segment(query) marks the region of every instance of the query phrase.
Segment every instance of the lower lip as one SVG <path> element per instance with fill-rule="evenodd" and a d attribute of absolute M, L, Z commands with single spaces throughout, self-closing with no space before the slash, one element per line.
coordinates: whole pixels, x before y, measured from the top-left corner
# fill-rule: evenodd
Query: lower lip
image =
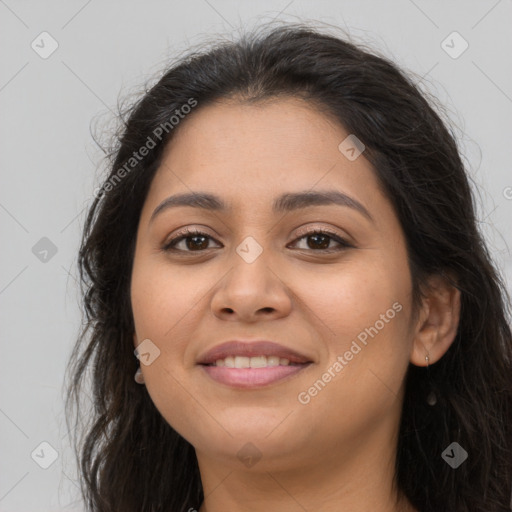
<path fill-rule="evenodd" d="M 242 388 L 252 388 L 264 386 L 280 381 L 298 373 L 308 367 L 310 363 L 306 364 L 257 368 L 233 368 L 218 366 L 213 366 L 201 365 L 204 370 L 213 380 L 233 387 Z"/>

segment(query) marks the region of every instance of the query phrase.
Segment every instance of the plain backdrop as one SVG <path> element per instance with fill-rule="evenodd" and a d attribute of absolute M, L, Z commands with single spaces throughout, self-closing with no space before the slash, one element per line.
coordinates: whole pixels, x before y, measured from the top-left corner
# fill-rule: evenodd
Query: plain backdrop
<path fill-rule="evenodd" d="M 81 322 L 76 281 L 76 256 L 85 212 L 99 179 L 102 154 L 90 135 L 94 126 L 105 127 L 115 113 L 118 99 L 143 88 L 145 82 L 168 64 L 172 57 L 216 34 L 233 35 L 242 27 L 250 27 L 275 19 L 324 22 L 346 29 L 356 41 L 366 42 L 420 78 L 421 87 L 439 97 L 459 131 L 460 142 L 472 179 L 478 187 L 479 218 L 495 260 L 512 291 L 512 262 L 508 246 L 512 238 L 512 129 L 512 70 L 510 62 L 512 5 L 511 0 L 447 1 L 403 0 L 381 1 L 355 0 L 282 0 L 266 1 L 192 0 L 186 1 L 40 1 L 0 0 L 0 33 L 1 63 L 0 86 L 0 138 L 1 152 L 0 222 L 2 237 L 2 263 L 0 269 L 0 304 L 2 332 L 2 362 L 0 372 L 0 512 L 83 510 L 76 484 L 77 474 L 64 421 L 62 388 L 65 367 Z"/>

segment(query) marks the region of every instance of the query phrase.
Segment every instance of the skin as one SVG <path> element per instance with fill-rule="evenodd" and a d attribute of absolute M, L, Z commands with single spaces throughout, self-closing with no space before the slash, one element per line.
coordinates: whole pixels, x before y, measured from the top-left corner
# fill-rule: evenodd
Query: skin
<path fill-rule="evenodd" d="M 135 325 L 134 346 L 148 338 L 160 349 L 160 356 L 141 370 L 151 399 L 168 423 L 195 447 L 206 498 L 199 512 L 280 510 L 284 512 L 311 510 L 326 512 L 343 510 L 389 512 L 416 510 L 405 500 L 396 506 L 397 492 L 392 485 L 405 373 L 410 362 L 425 367 L 427 354 L 431 365 L 443 356 L 456 335 L 460 304 L 459 292 L 434 275 L 417 316 L 413 315 L 405 238 L 389 199 L 380 190 L 371 165 L 362 155 L 351 162 L 337 148 L 349 132 L 301 99 L 282 99 L 246 106 L 233 99 L 196 109 L 182 123 L 168 145 L 145 202 L 139 223 L 132 279 L 131 296 Z M 239 338 L 274 340 L 309 356 L 314 364 L 295 376 L 262 388 L 239 390 L 214 382 L 196 362 L 200 354 L 224 341 Z M 316 205 L 288 213 L 272 213 L 271 201 L 284 192 L 337 190 L 357 200 L 369 211 L 373 221 L 349 206 Z M 373 325 L 397 302 L 403 307 L 307 404 L 299 403 L 298 394 L 309 389 L 365 329 Z M 233 208 L 230 212 L 213 211 L 186 206 L 166 209 L 150 221 L 154 209 L 170 195 L 198 191 L 217 194 Z M 164 251 L 161 247 L 185 225 L 200 230 L 210 237 L 195 245 L 180 241 L 181 255 Z M 327 255 L 320 244 L 302 231 L 327 228 L 354 246 Z M 235 251 L 248 235 L 254 238 L 264 251 L 250 264 Z M 250 467 L 237 455 L 250 442 L 262 457 Z M 325 239 L 331 249 L 340 247 L 334 239 Z"/>

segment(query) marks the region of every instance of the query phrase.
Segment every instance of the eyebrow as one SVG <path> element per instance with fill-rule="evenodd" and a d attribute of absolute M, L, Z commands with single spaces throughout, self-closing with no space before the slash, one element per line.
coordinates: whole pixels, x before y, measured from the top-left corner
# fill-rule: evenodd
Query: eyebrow
<path fill-rule="evenodd" d="M 313 192 L 307 191 L 283 194 L 274 200 L 272 207 L 273 213 L 286 213 L 310 207 L 324 205 L 335 205 L 352 208 L 360 213 L 373 223 L 375 221 L 369 212 L 359 201 L 344 193 L 331 190 Z M 168 209 L 178 207 L 190 207 L 221 212 L 230 212 L 231 208 L 218 196 L 204 192 L 191 192 L 171 196 L 162 201 L 154 210 L 149 222 L 152 222 L 157 215 Z"/>

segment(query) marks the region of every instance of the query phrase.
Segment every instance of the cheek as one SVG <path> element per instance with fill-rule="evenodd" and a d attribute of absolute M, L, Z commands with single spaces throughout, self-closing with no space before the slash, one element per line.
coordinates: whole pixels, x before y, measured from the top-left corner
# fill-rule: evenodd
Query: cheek
<path fill-rule="evenodd" d="M 159 354 L 150 365 L 142 366 L 146 388 L 154 405 L 173 428 L 187 439 L 190 432 L 190 425 L 187 419 L 197 417 L 200 412 L 186 390 L 186 371 L 183 364 L 186 347 L 190 340 L 190 335 L 198 321 L 194 317 L 194 305 L 198 305 L 201 296 L 200 289 L 190 278 L 190 273 L 171 272 L 169 267 L 154 261 L 149 257 L 135 258 L 132 275 L 131 297 L 136 336 L 135 346 L 146 339 L 151 340 L 159 350 Z"/>
<path fill-rule="evenodd" d="M 314 313 L 311 318 L 319 318 L 328 354 L 317 373 L 302 391 L 302 402 L 310 400 L 311 413 L 330 416 L 328 422 L 335 430 L 347 421 L 346 428 L 385 416 L 385 412 L 395 404 L 407 369 L 410 350 L 409 325 L 411 285 L 404 252 L 389 253 L 373 251 L 367 251 L 350 261 L 325 275 L 317 275 L 303 287 L 303 296 Z M 347 411 L 343 418 L 335 415 L 341 410 Z"/>
<path fill-rule="evenodd" d="M 296 285 L 295 294 L 304 299 L 306 306 L 304 313 L 322 329 L 332 350 L 345 351 L 353 340 L 358 334 L 377 323 L 378 331 L 387 332 L 397 329 L 401 332 L 406 316 L 406 310 L 410 297 L 410 282 L 401 265 L 397 264 L 399 258 L 393 258 L 369 249 L 365 254 L 361 253 L 345 260 L 342 264 L 322 269 L 313 273 L 303 272 L 296 274 L 294 281 Z M 381 321 L 381 314 L 386 317 Z M 394 342 L 401 341 L 395 338 Z"/>
<path fill-rule="evenodd" d="M 196 311 L 200 304 L 200 289 L 190 277 L 190 273 L 171 272 L 169 267 L 155 261 L 148 257 L 135 260 L 132 274 L 131 297 L 135 329 L 136 345 L 149 338 L 156 347 L 153 352 L 158 354 L 152 363 L 142 368 L 147 389 L 153 396 L 153 388 L 158 395 L 158 390 L 165 389 L 167 399 L 175 399 L 176 382 L 173 377 L 181 381 L 184 367 L 184 356 L 192 333 L 197 322 Z"/>
<path fill-rule="evenodd" d="M 199 306 L 204 287 L 194 279 L 194 274 L 189 271 L 183 272 L 171 271 L 169 266 L 153 261 L 149 257 L 135 262 L 132 275 L 131 295 L 133 315 L 138 339 L 153 338 L 156 342 L 166 346 L 171 338 L 175 347 L 180 346 L 176 341 L 176 333 L 180 332 L 188 322 L 188 316 L 194 316 L 194 308 Z"/>

